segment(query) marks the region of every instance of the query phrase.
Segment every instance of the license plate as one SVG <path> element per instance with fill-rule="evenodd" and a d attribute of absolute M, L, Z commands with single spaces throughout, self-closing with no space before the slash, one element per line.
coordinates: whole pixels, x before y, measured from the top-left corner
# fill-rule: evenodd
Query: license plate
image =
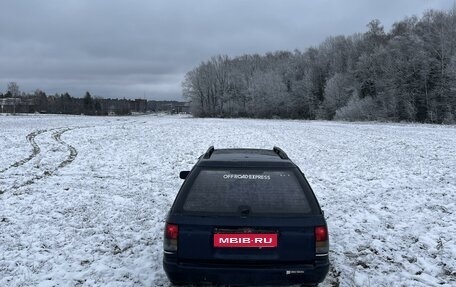
<path fill-rule="evenodd" d="M 214 236 L 214 247 L 221 248 L 272 248 L 277 247 L 277 234 L 273 234 L 261 233 L 257 234 L 253 233 L 244 234 L 242 233 L 215 233 Z"/>

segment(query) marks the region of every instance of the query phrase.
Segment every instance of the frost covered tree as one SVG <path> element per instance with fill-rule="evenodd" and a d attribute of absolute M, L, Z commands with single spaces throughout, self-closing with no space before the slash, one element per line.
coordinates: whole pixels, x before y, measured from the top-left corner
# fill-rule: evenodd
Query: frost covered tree
<path fill-rule="evenodd" d="M 251 97 L 250 105 L 249 107 L 255 117 L 269 118 L 273 116 L 287 115 L 288 102 L 286 90 L 286 86 L 279 75 L 275 72 L 271 72 L 265 73 L 257 73 L 253 75 L 249 88 L 249 94 Z"/>
<path fill-rule="evenodd" d="M 230 88 L 228 75 L 229 73 L 228 60 L 228 56 L 218 56 L 212 58 L 208 61 L 201 64 L 195 69 L 187 73 L 182 84 L 183 90 L 183 94 L 191 103 L 192 112 L 198 116 L 217 116 L 223 113 L 225 104 L 228 100 L 228 96 Z"/>
<path fill-rule="evenodd" d="M 324 117 L 328 119 L 332 119 L 334 117 L 336 110 L 346 105 L 350 97 L 354 93 L 353 80 L 348 74 L 336 73 L 326 82 L 324 93 L 323 109 L 325 114 Z"/>
<path fill-rule="evenodd" d="M 376 105 L 373 99 L 370 97 L 359 98 L 355 93 L 350 99 L 347 104 L 347 105 L 337 110 L 335 115 L 335 119 L 340 120 L 356 121 L 360 121 L 369 120 L 369 121 L 377 119 L 376 113 L 377 113 L 376 109 Z"/>
<path fill-rule="evenodd" d="M 339 36 L 329 37 L 320 45 L 301 51 L 280 51 L 263 54 L 243 55 L 238 57 L 216 56 L 202 63 L 187 73 L 182 85 L 184 95 L 191 103 L 193 115 L 200 116 L 231 117 L 236 116 L 259 117 L 279 117 L 313 119 L 318 118 L 359 119 L 401 121 L 413 121 L 439 123 L 453 121 L 456 115 L 455 90 L 456 23 L 456 7 L 448 11 L 428 11 L 420 18 L 413 16 L 394 23 L 390 31 L 385 31 L 379 20 L 369 22 L 365 33 L 360 33 L 349 36 Z"/>

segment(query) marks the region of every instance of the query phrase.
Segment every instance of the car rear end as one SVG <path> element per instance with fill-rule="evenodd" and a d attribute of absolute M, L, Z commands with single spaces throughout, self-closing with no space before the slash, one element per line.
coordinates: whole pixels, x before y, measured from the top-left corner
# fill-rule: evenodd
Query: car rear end
<path fill-rule="evenodd" d="M 329 268 L 328 253 L 329 243 L 327 226 L 317 201 L 305 178 L 297 167 L 232 167 L 207 167 L 203 165 L 194 169 L 184 183 L 168 216 L 165 228 L 163 265 L 166 273 L 171 282 L 178 284 L 200 284 L 205 282 L 217 284 L 252 285 L 316 284 L 324 280 Z"/>

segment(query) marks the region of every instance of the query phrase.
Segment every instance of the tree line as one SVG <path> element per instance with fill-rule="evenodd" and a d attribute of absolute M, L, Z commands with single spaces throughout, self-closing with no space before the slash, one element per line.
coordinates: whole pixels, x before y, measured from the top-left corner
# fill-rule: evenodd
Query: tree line
<path fill-rule="evenodd" d="M 407 121 L 438 123 L 455 123 L 456 115 L 456 7 L 447 11 L 429 10 L 420 18 L 413 15 L 393 24 L 389 32 L 385 31 L 379 20 L 373 20 L 367 26 L 367 32 L 346 36 L 329 37 L 318 46 L 309 48 L 304 51 L 279 51 L 262 55 L 244 55 L 232 58 L 222 55 L 214 56 L 187 73 L 182 84 L 183 94 L 191 103 L 191 111 L 193 115 L 201 117 L 252 117 L 265 118 L 278 117 L 282 118 L 356 120 Z"/>
<path fill-rule="evenodd" d="M 142 99 L 107 99 L 93 96 L 87 91 L 83 98 L 73 97 L 68 93 L 48 95 L 43 91 L 38 89 L 31 93 L 27 93 L 21 92 L 16 82 L 9 82 L 5 94 L 0 93 L 1 112 L 18 113 L 32 113 L 69 114 L 80 115 L 78 114 L 93 115 L 129 115 L 133 113 L 141 113 L 163 111 L 174 112 L 176 107 L 181 107 L 184 103 L 176 101 L 153 101 Z"/>

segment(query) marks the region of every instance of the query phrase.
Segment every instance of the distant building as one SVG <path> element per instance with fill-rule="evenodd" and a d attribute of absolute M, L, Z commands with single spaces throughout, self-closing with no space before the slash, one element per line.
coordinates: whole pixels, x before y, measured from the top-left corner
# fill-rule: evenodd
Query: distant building
<path fill-rule="evenodd" d="M 33 99 L 13 98 L 1 98 L 0 101 L 0 109 L 1 113 L 31 113 L 35 111 L 35 103 Z"/>
<path fill-rule="evenodd" d="M 190 112 L 190 108 L 189 103 L 181 103 L 174 105 L 174 110 L 172 111 L 178 114 L 184 113 L 187 114 Z"/>
<path fill-rule="evenodd" d="M 177 101 L 153 101 L 153 100 L 147 102 L 147 110 L 153 112 L 154 112 L 176 113 L 185 110 L 185 107 L 184 107 L 186 103 Z M 180 106 L 177 108 L 175 107 Z"/>
<path fill-rule="evenodd" d="M 108 109 L 108 115 L 111 116 L 115 116 L 116 114 L 116 109 L 114 105 L 110 105 Z"/>
<path fill-rule="evenodd" d="M 147 100 L 141 99 L 135 99 L 134 101 L 130 101 L 130 110 L 133 112 L 141 113 L 145 113 L 147 110 Z"/>

